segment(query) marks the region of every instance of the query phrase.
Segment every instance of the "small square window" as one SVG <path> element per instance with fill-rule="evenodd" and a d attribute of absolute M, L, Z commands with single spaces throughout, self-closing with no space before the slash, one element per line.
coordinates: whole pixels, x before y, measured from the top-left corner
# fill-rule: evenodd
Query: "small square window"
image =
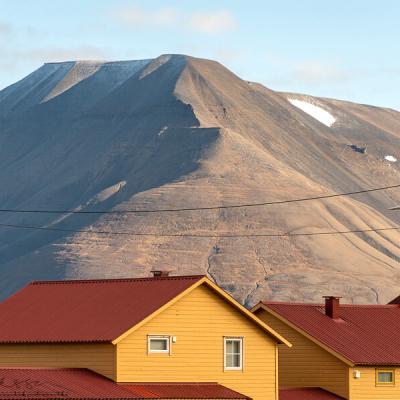
<path fill-rule="evenodd" d="M 224 337 L 224 370 L 242 370 L 243 366 L 243 338 L 238 338 Z"/>
<path fill-rule="evenodd" d="M 170 351 L 170 337 L 168 336 L 149 336 L 148 339 L 148 352 L 151 353 L 169 353 Z"/>
<path fill-rule="evenodd" d="M 388 386 L 392 385 L 393 386 L 395 382 L 395 371 L 392 369 L 380 369 L 376 370 L 376 384 L 380 386 Z"/>

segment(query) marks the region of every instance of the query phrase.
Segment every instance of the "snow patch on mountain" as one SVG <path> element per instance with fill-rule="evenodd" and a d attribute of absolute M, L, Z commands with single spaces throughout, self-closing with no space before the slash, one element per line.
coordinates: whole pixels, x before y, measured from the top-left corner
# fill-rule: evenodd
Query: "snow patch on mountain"
<path fill-rule="evenodd" d="M 39 103 L 59 84 L 74 66 L 74 62 L 66 62 L 62 63 L 49 63 L 45 64 L 21 80 L 8 87 L 0 92 L 0 112 L 10 110 L 16 108 L 23 110 Z"/>
<path fill-rule="evenodd" d="M 311 103 L 305 101 L 292 98 L 288 98 L 288 101 L 293 105 L 314 118 L 326 126 L 330 127 L 336 122 L 336 118 L 330 113 L 322 108 Z"/>
<path fill-rule="evenodd" d="M 158 136 L 160 136 L 166 132 L 168 128 L 168 126 L 163 126 L 160 131 L 159 130 Z"/>
<path fill-rule="evenodd" d="M 84 205 L 80 205 L 76 207 L 71 211 L 53 221 L 51 224 L 47 225 L 48 226 L 56 225 L 70 216 L 75 212 L 78 212 L 83 210 L 87 207 L 91 205 L 97 204 L 104 201 L 108 199 L 114 195 L 118 192 L 126 185 L 126 181 L 121 181 L 101 191 L 87 201 Z"/>
<path fill-rule="evenodd" d="M 151 62 L 151 60 L 133 60 L 109 62 L 95 61 L 76 61 L 65 77 L 60 81 L 57 84 L 51 92 L 47 95 L 43 101 L 44 102 L 48 101 L 56 97 L 65 92 L 82 81 L 101 71 L 113 68 L 113 73 L 108 75 L 108 79 L 110 79 L 110 75 L 114 75 L 115 84 L 117 86 L 123 81 L 131 77 L 142 68 Z M 105 77 L 105 73 L 101 76 Z"/>
<path fill-rule="evenodd" d="M 397 158 L 391 155 L 386 155 L 385 157 L 385 161 L 386 160 L 390 162 L 397 162 Z"/>
<path fill-rule="evenodd" d="M 141 79 L 145 78 L 148 75 L 152 73 L 160 67 L 166 63 L 170 60 L 172 56 L 170 55 L 163 55 L 153 60 L 147 68 L 141 73 L 140 78 Z"/>
<path fill-rule="evenodd" d="M 94 86 L 101 87 L 107 92 L 112 90 L 134 75 L 139 71 L 151 63 L 151 59 L 143 60 L 130 60 L 106 62 L 104 61 L 71 61 L 46 63 L 41 67 L 23 79 L 1 91 L 0 92 L 0 115 L 13 109 L 24 110 L 32 107 L 41 103 L 45 103 L 64 93 L 92 76 L 95 80 Z M 95 97 L 97 93 L 92 95 Z"/>
<path fill-rule="evenodd" d="M 167 63 L 178 71 L 180 70 L 186 61 L 186 57 L 181 55 L 177 55 L 165 54 L 153 59 L 151 63 L 145 68 L 143 70 L 140 75 L 139 79 L 142 79 L 151 74 Z"/>
<path fill-rule="evenodd" d="M 121 181 L 117 183 L 116 184 L 109 187 L 100 192 L 89 201 L 86 205 L 95 204 L 99 202 L 102 202 L 106 200 L 115 194 L 119 191 L 126 185 L 126 181 Z"/>
<path fill-rule="evenodd" d="M 83 80 L 86 79 L 98 71 L 102 63 L 96 62 L 80 61 L 82 62 L 75 62 L 73 67 L 67 74 L 53 89 L 43 100 L 42 102 L 48 101 L 58 96 Z"/>

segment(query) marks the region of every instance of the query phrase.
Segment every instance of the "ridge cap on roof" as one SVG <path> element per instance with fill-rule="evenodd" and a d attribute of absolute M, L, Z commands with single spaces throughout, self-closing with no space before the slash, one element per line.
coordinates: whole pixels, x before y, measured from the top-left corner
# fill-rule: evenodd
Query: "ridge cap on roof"
<path fill-rule="evenodd" d="M 273 305 L 296 306 L 309 306 L 316 307 L 323 306 L 323 304 L 321 303 L 311 303 L 297 302 L 277 301 L 271 301 L 265 300 L 267 301 L 261 301 L 261 304 L 263 304 L 267 306 L 269 305 Z"/>
<path fill-rule="evenodd" d="M 396 304 L 347 304 L 349 303 L 342 304 L 341 302 L 340 307 L 355 308 L 386 308 L 391 309 L 396 308 L 400 308 L 400 305 Z"/>
<path fill-rule="evenodd" d="M 203 386 L 210 385 L 215 385 L 226 386 L 216 381 L 198 382 L 184 382 L 180 381 L 172 382 L 165 382 L 159 381 L 155 382 L 149 381 L 151 382 L 117 382 L 119 386 L 130 385 L 161 385 L 165 386 L 170 385 L 205 385 Z"/>
<path fill-rule="evenodd" d="M 48 367 L 28 366 L 9 366 L 11 367 L 5 366 L 0 366 L 0 371 L 3 370 L 46 370 L 55 371 L 59 370 L 64 371 L 82 371 L 95 372 L 87 368 L 81 367 Z"/>
<path fill-rule="evenodd" d="M 123 282 L 150 281 L 173 280 L 193 280 L 197 279 L 199 280 L 207 276 L 200 274 L 198 275 L 182 275 L 163 277 L 145 277 L 119 278 L 91 279 L 87 279 L 55 280 L 41 280 L 33 281 L 27 285 L 35 285 L 58 284 L 74 284 L 97 283 L 112 283 Z"/>
<path fill-rule="evenodd" d="M 261 301 L 261 304 L 268 306 L 269 305 L 295 306 L 314 307 L 325 307 L 324 303 L 312 303 L 296 302 L 274 301 Z M 386 308 L 391 309 L 396 308 L 400 308 L 400 304 L 360 304 L 344 303 L 340 303 L 340 307 L 351 308 Z"/>

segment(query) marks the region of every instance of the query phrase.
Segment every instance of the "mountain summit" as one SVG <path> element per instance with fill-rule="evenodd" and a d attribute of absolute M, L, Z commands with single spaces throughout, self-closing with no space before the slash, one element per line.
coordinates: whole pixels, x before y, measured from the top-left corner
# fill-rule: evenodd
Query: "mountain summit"
<path fill-rule="evenodd" d="M 48 63 L 0 93 L 0 209 L 98 211 L 147 210 L 207 207 L 277 201 L 347 192 L 400 184 L 400 113 L 393 110 L 310 96 L 276 92 L 256 83 L 244 81 L 217 62 L 180 55 L 164 55 L 152 60 L 107 62 L 85 61 Z M 345 197 L 268 206 L 157 213 L 84 214 L 22 213 L 0 213 L 0 224 L 47 228 L 55 230 L 39 230 L 0 226 L 0 294 L 3 298 L 32 279 L 92 278 L 144 276 L 153 268 L 166 268 L 180 274 L 206 273 L 243 303 L 250 305 L 260 299 L 319 301 L 323 294 L 342 295 L 349 302 L 384 302 L 398 295 L 400 279 L 400 230 L 345 234 L 280 237 L 258 237 L 251 234 L 311 233 L 382 228 L 400 225 L 400 212 L 387 210 L 400 202 L 400 190 L 394 189 Z M 141 233 L 137 236 L 105 233 Z M 222 237 L 232 234 L 246 237 Z"/>

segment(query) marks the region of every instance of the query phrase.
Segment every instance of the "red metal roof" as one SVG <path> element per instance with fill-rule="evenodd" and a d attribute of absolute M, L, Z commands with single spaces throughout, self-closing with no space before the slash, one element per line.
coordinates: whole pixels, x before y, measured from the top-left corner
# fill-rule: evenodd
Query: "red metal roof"
<path fill-rule="evenodd" d="M 43 399 L 60 400 L 64 399 L 73 400 L 91 400 L 118 399 L 122 400 L 157 399 L 250 399 L 245 396 L 216 383 L 146 383 L 118 384 L 100 375 L 85 369 L 61 368 L 0 368 L 0 399 L 17 400 L 32 400 Z"/>
<path fill-rule="evenodd" d="M 271 302 L 263 302 L 262 304 L 317 340 L 354 364 L 363 365 L 400 365 L 400 305 L 359 305 L 339 304 L 339 319 L 333 319 L 325 315 L 323 305 L 317 304 L 310 304 Z"/>
<path fill-rule="evenodd" d="M 322 389 L 318 388 L 283 388 L 279 390 L 279 400 L 345 400 L 344 398 L 340 397 Z"/>
<path fill-rule="evenodd" d="M 0 343 L 43 342 L 99 342 L 112 341 L 203 278 L 202 276 L 148 278 L 126 279 L 74 281 L 49 281 L 33 282 L 0 304 Z"/>
<path fill-rule="evenodd" d="M 29 400 L 34 399 L 51 399 L 55 400 L 62 399 L 128 399 L 132 398 L 130 393 L 107 378 L 85 369 L 72 369 L 24 368 L 0 368 L 0 399 L 16 400 L 25 399 Z"/>
<path fill-rule="evenodd" d="M 135 384 L 122 385 L 122 387 L 132 391 L 136 394 L 142 396 L 146 399 L 228 399 L 249 399 L 248 397 L 216 383 L 137 383 Z"/>

